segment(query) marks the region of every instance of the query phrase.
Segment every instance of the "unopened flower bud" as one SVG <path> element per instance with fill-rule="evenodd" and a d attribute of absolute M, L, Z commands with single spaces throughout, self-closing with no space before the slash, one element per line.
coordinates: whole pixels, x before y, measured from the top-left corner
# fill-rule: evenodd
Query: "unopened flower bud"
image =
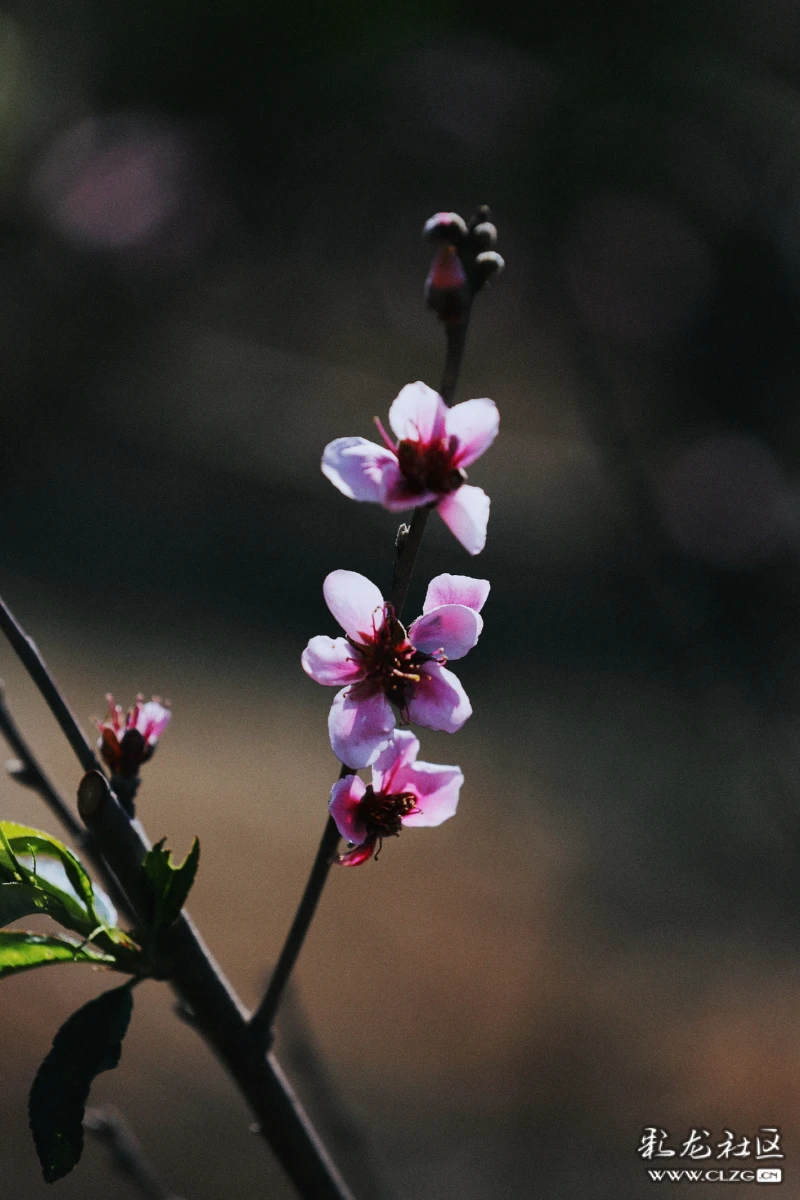
<path fill-rule="evenodd" d="M 447 244 L 451 245 L 460 244 L 467 235 L 467 227 L 465 221 L 455 212 L 441 212 L 436 214 L 427 221 L 423 230 L 423 237 L 430 242 Z"/>
<path fill-rule="evenodd" d="M 456 323 L 462 319 L 468 309 L 470 296 L 467 278 L 458 254 L 452 245 L 442 245 L 439 250 L 426 280 L 425 295 L 428 305 L 447 323 Z"/>
<path fill-rule="evenodd" d="M 503 258 L 495 251 L 486 251 L 479 254 L 475 261 L 475 271 L 482 284 L 485 283 L 498 274 L 504 269 L 505 265 Z"/>
<path fill-rule="evenodd" d="M 120 801 L 129 813 L 133 816 L 133 801 L 137 789 L 140 766 L 151 758 L 159 738 L 172 717 L 168 702 L 164 703 L 157 697 L 146 703 L 140 693 L 133 707 L 125 714 L 120 706 L 115 704 L 113 696 L 108 694 L 109 714 L 105 721 L 97 722 L 99 731 L 98 749 L 112 776 L 112 783 Z"/>
<path fill-rule="evenodd" d="M 493 248 L 497 242 L 497 231 L 496 226 L 492 223 L 487 221 L 479 223 L 471 229 L 470 234 L 472 242 L 483 250 L 488 250 Z"/>
<path fill-rule="evenodd" d="M 100 734 L 98 748 L 104 760 L 113 773 L 128 778 L 135 778 L 138 774 L 140 765 L 151 757 L 159 737 L 170 721 L 171 713 L 168 702 L 165 704 L 157 697 L 145 703 L 143 695 L 137 696 L 135 705 L 125 714 L 120 706 L 115 704 L 113 696 L 108 694 L 109 716 L 105 721 L 97 723 Z"/>
<path fill-rule="evenodd" d="M 491 211 L 489 206 L 484 204 L 478 207 L 469 222 L 469 229 L 472 230 L 478 224 L 491 221 Z"/>

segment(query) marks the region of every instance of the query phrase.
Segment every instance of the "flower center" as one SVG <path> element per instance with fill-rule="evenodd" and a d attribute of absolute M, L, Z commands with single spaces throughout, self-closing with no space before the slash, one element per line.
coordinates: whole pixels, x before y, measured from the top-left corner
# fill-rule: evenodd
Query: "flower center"
<path fill-rule="evenodd" d="M 461 486 L 467 478 L 465 470 L 454 465 L 453 461 L 458 447 L 458 439 L 453 435 L 447 443 L 442 439 L 429 444 L 418 441 L 404 440 L 399 442 L 396 449 L 399 468 L 410 490 L 416 493 L 430 491 L 440 494 L 448 494 Z"/>
<path fill-rule="evenodd" d="M 416 811 L 416 797 L 410 792 L 395 794 L 375 793 L 372 785 L 368 786 L 359 806 L 361 816 L 367 828 L 368 840 L 375 839 L 380 840 L 386 837 L 399 835 L 402 827 L 402 819 Z"/>
<path fill-rule="evenodd" d="M 380 628 L 375 630 L 373 638 L 367 645 L 348 639 L 353 647 L 358 651 L 365 663 L 366 677 L 362 684 L 354 684 L 351 690 L 355 691 L 364 684 L 371 685 L 379 683 L 387 698 L 403 713 L 406 708 L 406 691 L 409 686 L 420 682 L 420 668 L 435 657 L 416 649 L 409 640 L 405 628 L 395 615 L 393 606 L 387 602 L 384 606 L 384 621 Z M 444 661 L 439 656 L 435 661 Z"/>

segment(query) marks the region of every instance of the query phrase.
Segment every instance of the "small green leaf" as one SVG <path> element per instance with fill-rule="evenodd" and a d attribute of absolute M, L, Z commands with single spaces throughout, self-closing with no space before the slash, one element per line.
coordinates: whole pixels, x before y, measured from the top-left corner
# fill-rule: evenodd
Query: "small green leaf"
<path fill-rule="evenodd" d="M 48 908 L 50 915 L 75 931 L 84 934 L 99 922 L 112 925 L 116 923 L 117 914 L 107 897 L 98 889 L 94 890 L 92 909 L 88 911 L 82 898 L 77 895 L 61 861 L 41 854 L 37 855 L 20 855 L 17 859 L 19 865 L 29 871 L 28 882 L 51 897 L 55 903 L 66 910 L 66 918 Z"/>
<path fill-rule="evenodd" d="M 76 962 L 100 964 L 114 964 L 115 960 L 91 946 L 62 936 L 47 936 L 18 931 L 0 932 L 0 978 L 32 968 L 59 962 Z"/>
<path fill-rule="evenodd" d="M 199 840 L 196 836 L 184 862 L 177 867 L 172 863 L 171 852 L 163 847 L 165 838 L 153 846 L 143 861 L 143 868 L 156 897 L 156 911 L 154 925 L 156 930 L 173 924 L 178 918 L 194 881 L 198 865 L 200 850 Z"/>
<path fill-rule="evenodd" d="M 130 949 L 136 946 L 129 937 L 116 927 L 117 914 L 110 900 L 100 888 L 96 888 L 80 863 L 70 850 L 57 840 L 39 831 L 10 822 L 0 822 L 0 927 L 19 917 L 37 912 L 45 913 L 64 926 L 86 938 L 102 932 L 113 942 Z"/>
<path fill-rule="evenodd" d="M 38 1071 L 30 1092 L 29 1103 L 30 1126 L 45 1181 L 51 1183 L 69 1173 L 80 1159 L 83 1148 L 83 1117 L 91 1085 L 97 1074 L 115 1068 L 119 1063 L 123 1041 L 131 1016 L 133 1000 L 131 986 L 125 985 L 93 999 L 71 1016 L 56 1034 L 52 1047 Z"/>
<path fill-rule="evenodd" d="M 32 858 L 30 864 L 23 861 L 26 856 L 22 856 L 18 861 L 21 870 L 26 872 L 24 881 L 16 881 L 1 885 L 2 888 L 15 889 L 18 896 L 26 895 L 30 901 L 29 912 L 45 913 L 64 926 L 85 937 L 97 927 L 97 923 L 75 896 L 63 874 L 59 882 L 63 881 L 65 889 L 52 882 L 51 867 L 60 868 L 60 863 L 42 858 Z M 4 920 L 4 910 L 0 902 L 0 924 L 7 924 L 13 917 Z"/>
<path fill-rule="evenodd" d="M 99 942 L 103 952 L 119 947 L 112 959 L 92 946 L 80 961 L 116 962 L 119 969 L 140 973 L 145 965 L 140 949 L 130 936 L 116 926 L 117 915 L 111 902 L 99 888 L 95 890 L 87 873 L 72 852 L 56 839 L 37 830 L 4 820 L 0 825 L 0 927 L 25 916 L 38 913 L 45 914 L 81 937 L 81 949 L 87 942 Z M 50 961 L 70 960 L 73 954 L 54 954 L 23 966 L 14 964 L 11 969 L 16 970 Z M 74 943 L 68 938 L 55 939 L 56 944 L 72 947 Z M 0 978 L 4 972 L 0 963 Z"/>
<path fill-rule="evenodd" d="M 95 911 L 95 898 L 91 879 L 75 855 L 61 842 L 44 832 L 4 820 L 0 825 L 6 852 L 11 852 L 15 866 L 20 869 L 19 855 L 30 855 L 37 860 L 41 857 L 59 860 L 78 904 L 82 906 L 93 926 L 102 923 L 103 917 Z"/>

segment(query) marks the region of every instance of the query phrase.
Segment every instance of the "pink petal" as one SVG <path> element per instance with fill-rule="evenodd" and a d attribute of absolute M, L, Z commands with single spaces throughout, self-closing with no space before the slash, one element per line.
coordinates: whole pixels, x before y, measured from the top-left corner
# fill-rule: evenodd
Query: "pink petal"
<path fill-rule="evenodd" d="M 372 769 L 372 779 L 373 787 L 376 792 L 391 792 L 397 790 L 393 786 L 393 781 L 398 770 L 413 763 L 417 756 L 420 746 L 418 739 L 410 730 L 395 730 L 391 740 L 374 763 Z"/>
<path fill-rule="evenodd" d="M 136 727 L 150 744 L 154 744 L 170 722 L 172 714 L 170 709 L 155 699 L 143 704 L 139 711 L 136 723 Z"/>
<path fill-rule="evenodd" d="M 301 657 L 301 664 L 307 675 L 318 683 L 328 686 L 340 686 L 357 681 L 364 676 L 363 662 L 358 653 L 344 638 L 332 639 L 323 635 L 311 639 Z"/>
<path fill-rule="evenodd" d="M 363 643 L 372 642 L 375 631 L 383 625 L 383 598 L 377 587 L 362 574 L 340 569 L 329 574 L 324 581 L 323 592 L 328 607 L 347 635 Z"/>
<path fill-rule="evenodd" d="M 410 720 L 425 727 L 452 733 L 461 728 L 473 711 L 468 698 L 456 675 L 434 662 L 427 662 L 422 669 L 422 677 L 419 683 L 411 685 L 408 703 L 408 715 Z"/>
<path fill-rule="evenodd" d="M 331 814 L 342 837 L 354 844 L 361 844 L 367 837 L 366 825 L 359 815 L 360 803 L 366 791 L 366 786 L 357 775 L 348 775 L 344 778 L 339 780 L 333 785 L 329 807 Z"/>
<path fill-rule="evenodd" d="M 373 443 L 361 437 L 346 437 L 337 439 L 326 446 L 322 457 L 321 468 L 324 475 L 347 497 L 358 501 L 381 502 L 386 487 L 384 476 L 387 471 L 400 475 L 396 457 L 388 448 Z"/>
<path fill-rule="evenodd" d="M 363 686 L 356 685 L 339 691 L 334 699 L 329 716 L 328 726 L 331 745 L 334 753 L 339 760 L 351 768 L 360 769 L 374 762 L 388 741 L 395 726 L 395 716 L 390 704 L 381 690 L 363 695 Z"/>
<path fill-rule="evenodd" d="M 490 582 L 462 575 L 442 574 L 430 581 L 423 607 L 423 613 L 427 613 L 436 607 L 454 604 L 464 605 L 479 612 L 486 602 L 490 589 Z"/>
<path fill-rule="evenodd" d="M 402 819 L 403 826 L 437 826 L 456 813 L 460 789 L 464 781 L 462 771 L 457 767 L 436 765 L 422 762 L 414 764 L 396 775 L 395 788 L 399 791 L 410 791 L 418 797 L 416 807 L 421 811 L 410 814 Z"/>
<path fill-rule="evenodd" d="M 446 437 L 456 436 L 459 441 L 453 464 L 458 467 L 467 467 L 483 454 L 491 445 L 497 434 L 499 426 L 499 413 L 493 401 L 485 398 L 466 401 L 458 404 L 446 412 Z"/>
<path fill-rule="evenodd" d="M 449 660 L 463 657 L 476 643 L 483 627 L 483 618 L 471 608 L 460 604 L 448 604 L 433 609 L 413 622 L 408 631 L 408 636 L 413 645 L 424 653 L 435 654 L 441 650 Z"/>
<path fill-rule="evenodd" d="M 389 412 L 389 423 L 398 440 L 420 441 L 426 444 L 444 435 L 447 409 L 440 395 L 419 380 L 404 387 L 393 402 Z"/>
<path fill-rule="evenodd" d="M 453 533 L 470 554 L 475 555 L 483 549 L 485 544 L 490 502 L 489 498 L 482 489 L 469 485 L 464 485 L 445 497 L 438 503 L 438 511 L 442 518 Z"/>

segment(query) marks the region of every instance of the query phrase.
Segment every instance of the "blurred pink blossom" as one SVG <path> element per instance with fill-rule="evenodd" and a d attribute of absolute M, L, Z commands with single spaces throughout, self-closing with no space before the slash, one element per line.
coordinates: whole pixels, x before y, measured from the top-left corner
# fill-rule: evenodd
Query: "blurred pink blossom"
<path fill-rule="evenodd" d="M 465 468 L 478 459 L 493 442 L 498 432 L 499 414 L 494 402 L 486 398 L 469 400 L 448 408 L 439 394 L 420 381 L 403 388 L 390 407 L 389 423 L 398 441 L 394 444 L 376 417 L 376 422 L 386 444 L 381 446 L 360 437 L 342 437 L 326 445 L 322 460 L 322 472 L 343 494 L 355 500 L 377 502 L 394 512 L 434 503 L 444 521 L 470 554 L 479 554 L 485 544 L 490 502 L 483 490 L 465 483 Z"/>
<path fill-rule="evenodd" d="M 215 222 L 217 201 L 207 184 L 190 131 L 178 122 L 133 111 L 88 117 L 61 132 L 42 154 L 32 180 L 32 191 L 37 204 L 60 235 L 72 243 L 99 251 L 160 257 L 180 255 L 195 249 L 207 236 Z"/>
<path fill-rule="evenodd" d="M 367 785 L 354 773 L 334 783 L 331 794 L 330 811 L 342 836 L 356 847 L 337 860 L 342 865 L 359 865 L 380 851 L 383 838 L 398 835 L 403 827 L 437 826 L 455 814 L 464 777 L 459 767 L 437 765 L 416 761 L 420 747 L 418 739 L 409 731 L 396 731 L 373 766 L 371 785 Z"/>
<path fill-rule="evenodd" d="M 491 585 L 486 581 L 446 574 L 437 577 L 429 584 L 422 615 L 406 630 L 374 584 L 358 573 L 339 569 L 326 577 L 323 591 L 329 609 L 345 631 L 345 638 L 313 637 L 302 655 L 302 667 L 313 680 L 328 687 L 346 685 L 335 696 L 328 720 L 332 750 L 343 763 L 357 769 L 373 763 L 392 737 L 396 722 L 393 704 L 404 721 L 412 721 L 432 729 L 456 732 L 473 712 L 468 698 L 458 679 L 443 666 L 448 660 L 461 658 L 476 644 L 484 623 L 480 615 Z"/>

